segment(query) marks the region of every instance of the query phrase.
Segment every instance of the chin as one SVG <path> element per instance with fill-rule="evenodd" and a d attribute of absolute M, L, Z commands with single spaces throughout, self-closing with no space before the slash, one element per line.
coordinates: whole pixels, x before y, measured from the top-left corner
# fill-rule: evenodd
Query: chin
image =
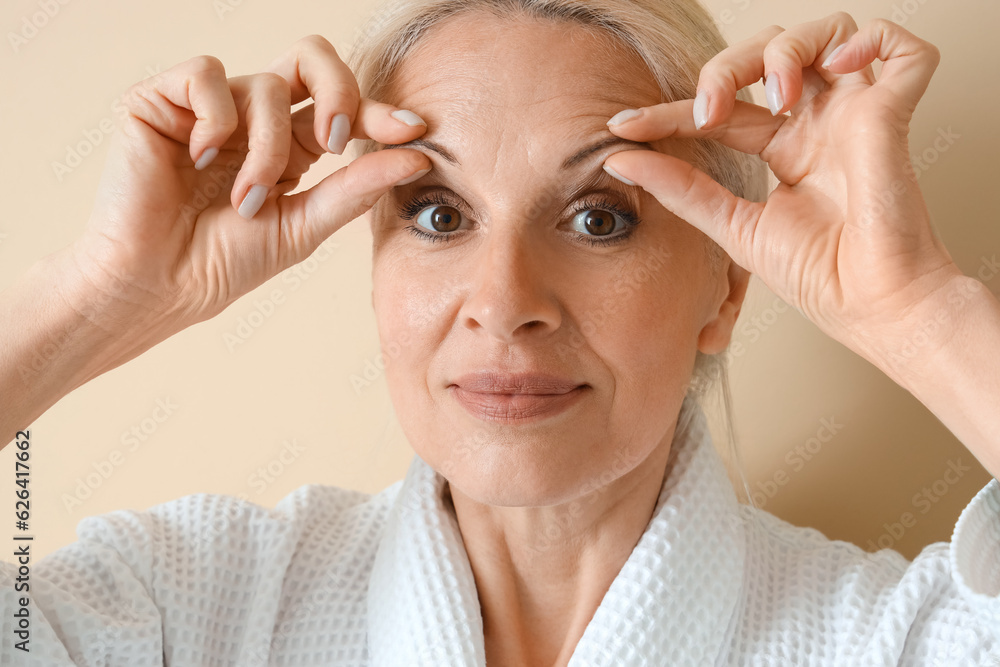
<path fill-rule="evenodd" d="M 598 455 L 576 452 L 561 456 L 538 450 L 528 454 L 507 450 L 491 454 L 487 446 L 462 458 L 445 456 L 427 462 L 445 478 L 451 486 L 478 503 L 494 506 L 513 507 L 534 507 L 549 506 L 572 502 L 605 486 L 632 469 L 624 458 L 613 452 Z"/>

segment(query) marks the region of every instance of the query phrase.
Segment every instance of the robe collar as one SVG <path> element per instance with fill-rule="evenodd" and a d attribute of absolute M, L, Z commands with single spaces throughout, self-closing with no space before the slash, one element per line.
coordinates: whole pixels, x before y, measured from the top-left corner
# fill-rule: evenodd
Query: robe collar
<path fill-rule="evenodd" d="M 738 618 L 744 584 L 745 536 L 739 505 L 723 464 L 712 443 L 705 416 L 693 399 L 687 398 L 682 408 L 660 493 L 649 524 L 590 621 L 570 660 L 570 667 L 594 667 L 607 665 L 718 664 L 724 662 Z M 389 516 L 369 581 L 367 625 L 369 654 L 373 667 L 423 666 L 485 667 L 484 632 L 475 581 L 457 522 L 442 499 L 446 480 L 415 455 Z"/>

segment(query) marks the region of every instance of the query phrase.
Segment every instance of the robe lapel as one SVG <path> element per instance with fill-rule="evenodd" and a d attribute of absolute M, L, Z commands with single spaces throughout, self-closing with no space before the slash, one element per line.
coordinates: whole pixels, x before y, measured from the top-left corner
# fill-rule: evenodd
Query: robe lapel
<path fill-rule="evenodd" d="M 369 653 L 372 667 L 485 667 L 484 630 L 473 574 L 456 521 L 443 504 L 442 493 L 445 480 L 421 459 L 415 455 L 388 518 L 383 538 L 378 548 L 369 585 L 367 623 Z"/>
<path fill-rule="evenodd" d="M 712 444 L 703 412 L 693 402 L 686 430 L 680 426 L 674 440 L 668 472 L 650 524 L 600 604 L 570 660 L 570 667 L 673 665 L 716 665 L 725 659 L 742 598 L 745 554 L 745 538 L 738 502 L 722 462 Z"/>

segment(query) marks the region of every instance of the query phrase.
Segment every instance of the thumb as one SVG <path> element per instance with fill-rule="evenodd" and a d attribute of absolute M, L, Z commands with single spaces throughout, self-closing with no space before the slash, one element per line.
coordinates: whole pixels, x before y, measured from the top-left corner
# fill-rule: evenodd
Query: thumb
<path fill-rule="evenodd" d="M 307 258 L 320 244 L 341 227 L 370 210 L 381 197 L 394 187 L 420 177 L 430 171 L 432 165 L 429 159 L 419 151 L 408 149 L 380 150 L 361 156 L 305 191 L 278 198 L 278 223 L 288 266 Z"/>
<path fill-rule="evenodd" d="M 701 170 L 678 158 L 654 151 L 633 150 L 619 152 L 605 160 L 605 166 L 613 171 L 612 176 L 626 179 L 652 195 L 667 210 L 697 228 L 722 247 L 735 263 L 753 273 L 751 250 L 755 227 L 764 206 L 736 196 Z"/>

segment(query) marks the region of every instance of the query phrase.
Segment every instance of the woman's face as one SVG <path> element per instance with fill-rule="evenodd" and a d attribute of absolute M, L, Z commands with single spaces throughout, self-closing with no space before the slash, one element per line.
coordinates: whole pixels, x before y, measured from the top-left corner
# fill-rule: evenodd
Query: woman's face
<path fill-rule="evenodd" d="M 566 502 L 638 473 L 669 447 L 678 412 L 689 382 L 697 349 L 715 354 L 727 345 L 743 292 L 730 286 L 726 261 L 712 265 L 702 233 L 669 213 L 648 194 L 610 178 L 601 167 L 611 153 L 637 148 L 609 133 L 606 121 L 620 110 L 659 103 L 661 95 L 648 69 L 581 26 L 543 21 L 503 22 L 482 13 L 453 17 L 430 33 L 406 59 L 386 101 L 414 111 L 428 122 L 427 145 L 416 145 L 435 165 L 426 177 L 390 192 L 373 213 L 373 298 L 390 392 L 402 428 L 417 453 L 465 495 L 490 505 L 537 506 Z M 534 382 L 495 385 L 481 372 L 545 374 L 569 383 L 565 387 Z M 653 146 L 682 157 L 676 141 Z M 510 392 L 546 392 L 549 396 L 510 396 Z"/>

